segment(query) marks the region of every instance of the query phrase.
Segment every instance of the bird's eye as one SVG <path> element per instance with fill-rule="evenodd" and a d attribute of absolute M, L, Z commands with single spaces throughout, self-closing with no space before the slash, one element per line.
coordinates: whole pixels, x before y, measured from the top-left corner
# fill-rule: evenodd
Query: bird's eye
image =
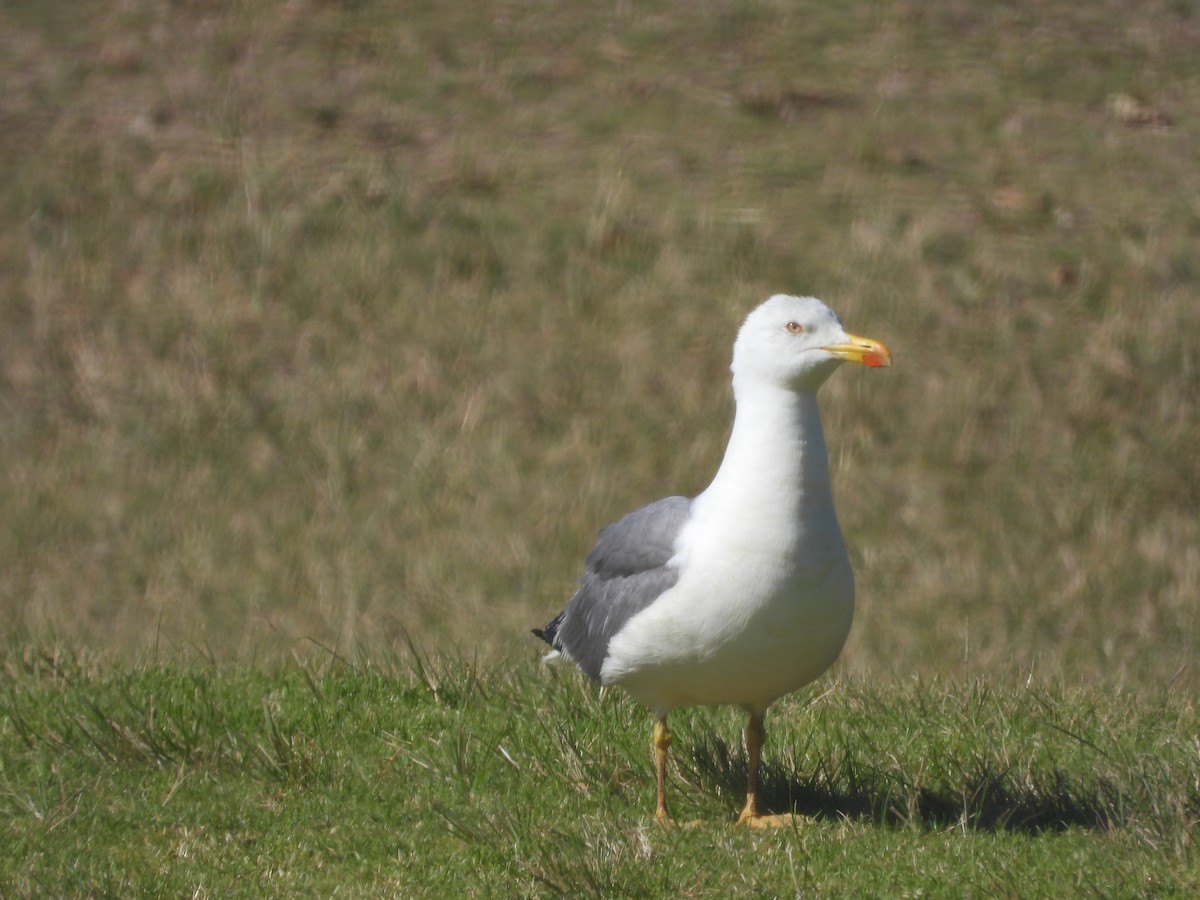
<path fill-rule="evenodd" d="M 795 321 L 789 321 L 785 326 L 786 330 L 791 334 L 799 334 L 804 332 L 804 327 L 799 323 Z"/>

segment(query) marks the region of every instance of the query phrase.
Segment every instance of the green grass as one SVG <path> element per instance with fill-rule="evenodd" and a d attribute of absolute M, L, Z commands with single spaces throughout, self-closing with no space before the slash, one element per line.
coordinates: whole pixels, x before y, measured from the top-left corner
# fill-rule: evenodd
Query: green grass
<path fill-rule="evenodd" d="M 501 669 L 403 654 L 356 664 L 315 658 L 270 671 L 192 663 L 115 666 L 79 656 L 29 653 L 6 660 L 0 732 L 0 890 L 5 896 L 188 895 L 698 896 L 1049 896 L 1062 894 L 1188 896 L 1200 888 L 1197 704 L 1165 692 L 1143 696 L 1085 688 L 912 681 L 885 685 L 841 679 L 817 696 L 780 703 L 770 718 L 763 791 L 769 810 L 802 812 L 803 824 L 764 835 L 733 828 L 746 777 L 739 717 L 723 710 L 676 714 L 670 799 L 682 826 L 665 832 L 654 822 L 648 715 L 617 694 L 600 695 L 572 671 L 540 671 L 528 661 Z"/>
<path fill-rule="evenodd" d="M 294 2 L 73 4 L 52 0 L 0 6 L 0 652 L 3 658 L 3 895 L 432 893 L 982 895 L 1195 893 L 1200 624 L 1200 267 L 1199 263 L 1200 7 L 1184 0 L 1132 4 L 909 2 L 550 3 Z M 839 666 L 808 710 L 792 698 L 774 714 L 766 780 L 772 801 L 815 817 L 800 831 L 757 836 L 729 831 L 744 765 L 729 711 L 679 714 L 674 797 L 680 817 L 705 824 L 664 834 L 651 828 L 646 716 L 615 694 L 599 699 L 570 676 L 535 674 L 529 629 L 561 608 L 598 527 L 656 497 L 702 490 L 718 465 L 730 423 L 729 350 L 739 322 L 766 295 L 813 292 L 896 355 L 887 372 L 840 371 L 822 392 L 837 502 L 859 583 L 856 622 Z M 425 674 L 402 652 L 407 634 L 429 649 Z"/>

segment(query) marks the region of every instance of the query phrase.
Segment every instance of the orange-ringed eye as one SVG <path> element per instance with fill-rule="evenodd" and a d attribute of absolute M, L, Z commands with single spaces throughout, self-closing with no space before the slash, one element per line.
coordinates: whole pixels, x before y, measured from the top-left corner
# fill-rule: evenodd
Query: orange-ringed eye
<path fill-rule="evenodd" d="M 785 326 L 786 330 L 791 334 L 799 334 L 804 332 L 804 327 L 796 321 L 789 321 Z"/>

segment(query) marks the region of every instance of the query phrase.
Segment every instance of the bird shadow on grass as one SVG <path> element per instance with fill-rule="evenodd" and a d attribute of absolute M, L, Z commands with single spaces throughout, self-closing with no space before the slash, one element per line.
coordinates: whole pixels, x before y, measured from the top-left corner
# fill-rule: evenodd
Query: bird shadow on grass
<path fill-rule="evenodd" d="M 759 778 L 759 806 L 764 814 L 795 813 L 812 818 L 866 821 L 893 827 L 914 825 L 934 829 L 956 826 L 966 830 L 1011 832 L 1032 835 L 1075 828 L 1106 830 L 1119 826 L 1123 821 L 1121 796 L 1116 787 L 1100 778 L 1090 785 L 1070 778 L 1063 771 L 1023 772 L 1019 778 L 1010 770 L 977 761 L 958 767 L 935 784 L 921 784 L 896 767 L 876 768 L 846 753 L 822 761 L 815 770 L 804 771 L 793 765 L 796 761 L 789 752 L 784 760 L 762 759 Z M 701 733 L 677 756 L 685 778 L 721 796 L 730 798 L 733 815 L 744 801 L 748 761 L 744 750 L 711 733 Z"/>

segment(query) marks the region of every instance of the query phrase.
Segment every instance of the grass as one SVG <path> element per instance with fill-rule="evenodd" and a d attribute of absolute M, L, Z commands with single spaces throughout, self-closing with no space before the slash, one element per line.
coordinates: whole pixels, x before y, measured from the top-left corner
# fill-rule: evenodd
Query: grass
<path fill-rule="evenodd" d="M 9 5 L 0 14 L 4 172 L 0 201 L 0 409 L 0 499 L 9 525 L 0 536 L 0 604 L 14 640 L 141 652 L 152 643 L 205 647 L 227 659 L 278 659 L 309 638 L 345 651 L 409 631 L 442 646 L 468 642 L 485 655 L 509 653 L 565 599 L 597 527 L 660 495 L 699 492 L 717 467 L 730 420 L 729 351 L 739 320 L 761 298 L 779 290 L 823 295 L 854 329 L 892 344 L 897 363 L 888 373 L 840 372 L 823 393 L 840 510 L 859 576 L 860 613 L 844 661 L 854 672 L 974 676 L 997 668 L 1197 686 L 1199 501 L 1196 235 L 1197 15 L 1188 3 L 1149 3 L 1111 15 L 1069 3 L 970 10 L 958 3 L 780 7 L 754 1 L 680 17 L 668 2 L 606 8 L 407 5 L 403 17 L 379 3 L 158 7 L 151 2 L 108 6 L 84 23 L 63 3 Z"/>
<path fill-rule="evenodd" d="M 6 663 L 1 731 L 3 894 L 205 893 L 981 894 L 1194 892 L 1200 620 L 1199 204 L 1200 8 L 1186 0 L 1126 4 L 926 2 L 637 4 L 350 2 L 97 4 L 85 17 L 63 0 L 0 7 L 0 648 Z M 645 717 L 616 695 L 599 699 L 568 677 L 535 675 L 529 629 L 562 606 L 597 527 L 656 497 L 701 491 L 719 463 L 731 416 L 727 366 L 737 324 L 758 301 L 779 290 L 825 297 L 853 330 L 888 342 L 897 364 L 885 372 L 841 371 L 822 392 L 839 512 L 858 577 L 857 621 L 830 688 L 804 710 L 794 698 L 774 715 L 767 778 L 776 806 L 797 805 L 817 821 L 796 833 L 746 836 L 726 829 L 742 779 L 736 719 L 724 711 L 680 715 L 675 793 L 680 815 L 706 824 L 665 834 L 649 828 Z M 409 634 L 428 650 L 423 669 L 402 648 Z"/>
<path fill-rule="evenodd" d="M 805 813 L 805 825 L 762 835 L 732 828 L 744 791 L 745 757 L 737 733 L 741 718 L 722 710 L 677 714 L 671 797 L 682 826 L 665 832 L 654 823 L 648 715 L 617 694 L 599 695 L 574 673 L 541 673 L 530 661 L 495 669 L 403 653 L 357 664 L 315 655 L 279 669 L 220 668 L 204 661 L 117 666 L 78 655 L 29 652 L 6 660 L 0 742 L 0 831 L 8 851 L 0 862 L 0 887 L 5 895 L 402 895 L 717 896 L 1010 895 L 1188 896 L 1200 887 L 1197 706 L 1167 693 L 1142 698 L 1081 687 L 840 680 L 814 698 L 785 700 L 772 715 L 763 784 L 768 808 Z"/>

